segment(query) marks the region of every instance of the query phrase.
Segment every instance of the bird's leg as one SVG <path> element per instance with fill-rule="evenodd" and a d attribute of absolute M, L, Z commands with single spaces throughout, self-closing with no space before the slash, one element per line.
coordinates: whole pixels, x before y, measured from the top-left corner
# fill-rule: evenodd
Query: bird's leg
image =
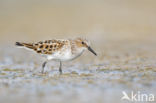
<path fill-rule="evenodd" d="M 62 62 L 60 60 L 60 64 L 59 71 L 61 75 L 62 73 Z"/>
<path fill-rule="evenodd" d="M 44 69 L 47 62 L 46 60 L 42 65 L 42 69 L 41 73 L 44 73 Z"/>

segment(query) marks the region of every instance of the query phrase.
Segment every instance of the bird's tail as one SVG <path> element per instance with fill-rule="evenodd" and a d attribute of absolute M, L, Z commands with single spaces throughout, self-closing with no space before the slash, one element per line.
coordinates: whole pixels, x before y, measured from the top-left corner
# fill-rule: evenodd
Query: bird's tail
<path fill-rule="evenodd" d="M 26 43 L 16 42 L 15 45 L 21 47 L 25 47 L 29 49 L 34 49 L 34 47 L 32 43 Z"/>
<path fill-rule="evenodd" d="M 17 42 L 14 44 L 17 46 L 24 46 L 23 43 Z"/>

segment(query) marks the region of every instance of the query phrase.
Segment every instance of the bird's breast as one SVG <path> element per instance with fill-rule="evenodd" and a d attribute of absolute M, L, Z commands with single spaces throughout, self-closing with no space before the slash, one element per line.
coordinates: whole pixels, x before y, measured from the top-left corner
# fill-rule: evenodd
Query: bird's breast
<path fill-rule="evenodd" d="M 75 59 L 81 55 L 84 51 L 85 50 L 80 49 L 82 50 L 79 49 L 74 52 L 69 48 L 71 47 L 66 47 L 65 49 L 65 47 L 61 50 L 56 52 L 51 55 L 50 55 L 47 57 L 51 60 L 64 61 L 69 61 Z"/>

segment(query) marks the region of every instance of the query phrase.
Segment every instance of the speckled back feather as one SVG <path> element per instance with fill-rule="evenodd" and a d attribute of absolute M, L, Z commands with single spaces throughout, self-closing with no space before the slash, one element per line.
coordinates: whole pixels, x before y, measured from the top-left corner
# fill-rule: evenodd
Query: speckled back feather
<path fill-rule="evenodd" d="M 51 54 L 56 51 L 62 48 L 66 41 L 58 40 L 45 40 L 47 41 L 42 41 L 35 43 L 24 43 L 16 42 L 16 45 L 19 46 L 23 46 L 27 48 L 31 49 L 37 52 L 37 53 L 44 54 Z"/>

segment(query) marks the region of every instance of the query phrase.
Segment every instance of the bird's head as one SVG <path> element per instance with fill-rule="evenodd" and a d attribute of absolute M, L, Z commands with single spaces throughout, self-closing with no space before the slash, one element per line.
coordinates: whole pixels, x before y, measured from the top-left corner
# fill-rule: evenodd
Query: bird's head
<path fill-rule="evenodd" d="M 88 40 L 81 38 L 77 38 L 76 37 L 75 42 L 77 46 L 78 47 L 84 49 L 82 50 L 86 50 L 87 49 L 95 55 L 97 56 L 96 52 L 90 47 L 90 42 Z"/>

